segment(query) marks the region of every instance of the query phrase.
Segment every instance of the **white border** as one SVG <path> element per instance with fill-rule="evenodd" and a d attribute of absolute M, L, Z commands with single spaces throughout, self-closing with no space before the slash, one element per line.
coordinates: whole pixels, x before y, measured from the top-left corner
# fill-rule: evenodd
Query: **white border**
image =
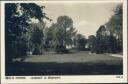
<path fill-rule="evenodd" d="M 126 12 L 127 8 L 127 0 L 118 0 L 114 1 L 1 1 L 1 12 L 2 10 L 1 15 L 1 83 L 5 84 L 6 83 L 126 83 L 127 81 L 127 10 Z M 85 76 L 87 75 L 81 76 L 82 75 L 74 76 L 54 76 L 57 77 L 62 77 L 59 79 L 36 79 L 34 80 L 29 78 L 34 76 L 26 76 L 26 79 L 15 79 L 9 80 L 5 79 L 5 44 L 4 46 L 5 42 L 4 38 L 5 34 L 4 29 L 5 28 L 4 21 L 5 23 L 4 16 L 5 18 L 4 9 L 4 4 L 7 3 L 43 3 L 41 2 L 46 3 L 118 3 L 122 2 L 123 4 L 123 56 L 124 54 L 123 59 L 123 75 L 118 75 L 119 76 L 123 76 L 123 78 L 116 78 L 117 75 L 91 75 L 89 76 L 90 75 Z M 41 76 L 44 77 L 49 77 L 47 76 Z M 14 77 L 16 77 L 15 75 Z M 52 77 L 54 77 L 53 75 Z"/>

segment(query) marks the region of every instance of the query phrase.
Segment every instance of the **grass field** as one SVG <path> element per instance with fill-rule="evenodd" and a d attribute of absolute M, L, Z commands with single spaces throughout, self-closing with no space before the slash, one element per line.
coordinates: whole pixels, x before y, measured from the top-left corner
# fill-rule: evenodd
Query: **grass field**
<path fill-rule="evenodd" d="M 34 55 L 26 57 L 26 59 L 22 62 L 15 62 L 11 65 L 10 66 L 6 66 L 6 75 L 116 75 L 123 74 L 123 62 L 122 58 L 114 57 L 108 55 L 110 54 L 91 54 L 88 52 L 84 51 L 82 52 L 78 52 L 74 53 L 64 54 L 48 53 L 43 55 Z"/>

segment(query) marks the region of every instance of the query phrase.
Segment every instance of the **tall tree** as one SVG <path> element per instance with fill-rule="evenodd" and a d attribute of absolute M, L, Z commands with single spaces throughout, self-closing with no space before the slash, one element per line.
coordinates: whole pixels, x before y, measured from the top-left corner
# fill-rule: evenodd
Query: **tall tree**
<path fill-rule="evenodd" d="M 31 47 L 29 47 L 34 55 L 42 54 L 43 53 L 44 43 L 44 35 L 43 31 L 45 27 L 45 24 L 39 23 L 35 24 L 32 24 L 30 30 L 31 28 L 30 34 L 29 32 L 30 37 L 29 42 Z"/>
<path fill-rule="evenodd" d="M 101 25 L 97 31 L 96 34 L 96 49 L 97 47 L 96 52 L 99 53 L 103 53 L 105 49 L 105 41 L 106 33 L 106 29 L 104 25 Z"/>
<path fill-rule="evenodd" d="M 43 6 L 41 7 L 36 4 L 32 3 L 6 3 L 5 6 L 5 44 L 6 58 L 7 62 L 11 62 L 14 57 L 25 56 L 27 51 L 27 37 L 26 39 L 25 35 L 28 30 L 28 27 L 32 21 L 32 19 L 35 19 L 39 21 L 43 21 L 44 17 L 45 18 L 49 19 L 45 16 L 45 14 L 43 10 L 44 7 Z"/>
<path fill-rule="evenodd" d="M 49 27 L 45 28 L 44 33 L 45 45 L 44 44 L 45 50 L 53 49 L 55 44 L 55 41 L 54 40 L 56 36 L 55 35 L 55 31 L 56 33 L 55 29 L 57 26 L 55 25 L 58 25 L 54 23 Z"/>
<path fill-rule="evenodd" d="M 55 43 L 55 47 L 58 53 L 59 52 L 65 52 L 67 46 L 72 45 L 73 44 L 72 40 L 73 42 L 73 37 L 76 33 L 75 28 L 73 26 L 73 21 L 70 17 L 66 16 L 59 16 L 57 20 L 55 31 L 55 35 L 54 33 L 55 39 L 54 37 Z"/>
<path fill-rule="evenodd" d="M 123 33 L 122 35 L 123 31 L 123 23 L 122 25 L 123 21 L 123 11 L 122 6 L 120 3 L 116 8 L 114 12 L 114 14 L 106 24 L 105 24 L 107 29 L 108 29 L 111 35 L 111 36 L 116 38 L 118 46 L 117 44 L 117 50 L 118 52 L 122 51 L 123 45 L 122 47 L 123 43 L 122 37 L 123 39 Z"/>

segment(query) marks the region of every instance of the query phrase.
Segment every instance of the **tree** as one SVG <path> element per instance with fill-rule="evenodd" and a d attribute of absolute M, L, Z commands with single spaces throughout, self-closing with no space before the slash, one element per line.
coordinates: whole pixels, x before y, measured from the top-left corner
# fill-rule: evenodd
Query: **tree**
<path fill-rule="evenodd" d="M 31 32 L 29 42 L 31 43 L 31 47 L 30 48 L 33 54 L 36 55 L 44 53 L 43 52 L 44 43 L 43 45 L 44 41 L 44 35 L 43 31 L 45 27 L 45 24 L 39 23 L 36 24 L 32 24 L 31 28 Z"/>
<path fill-rule="evenodd" d="M 55 23 L 54 22 L 51 26 L 44 29 L 44 33 L 45 45 L 44 44 L 45 50 L 53 49 L 54 48 L 55 40 L 54 42 L 55 36 L 55 28 L 57 27 Z"/>
<path fill-rule="evenodd" d="M 88 39 L 89 49 L 90 49 L 92 53 L 96 52 L 96 44 L 97 46 L 96 41 L 96 37 L 94 35 L 90 35 L 89 37 L 88 35 Z"/>
<path fill-rule="evenodd" d="M 27 43 L 28 39 L 24 36 L 27 36 L 25 35 L 28 30 L 28 26 L 30 25 L 31 21 L 31 19 L 37 19 L 39 21 L 43 21 L 44 18 L 50 19 L 46 17 L 44 12 L 43 9 L 44 7 L 43 6 L 41 7 L 33 3 L 6 3 L 5 6 L 5 44 L 6 58 L 7 62 L 11 62 L 14 57 L 18 57 L 25 56 L 28 48 L 27 47 L 28 41 Z"/>
<path fill-rule="evenodd" d="M 123 46 L 123 39 L 122 41 L 123 36 L 122 32 L 123 34 L 123 23 L 122 25 L 123 20 L 122 22 L 123 17 L 123 13 L 122 10 L 123 12 L 122 5 L 121 4 L 117 6 L 114 12 L 114 16 L 113 14 L 109 21 L 105 24 L 107 29 L 109 30 L 110 34 L 110 36 L 115 38 L 116 39 L 115 42 L 116 40 L 115 44 L 117 41 L 117 46 L 116 44 L 117 48 L 116 51 L 119 52 L 121 52 L 123 47 L 122 44 Z"/>
<path fill-rule="evenodd" d="M 55 43 L 54 41 L 55 50 L 58 52 L 67 52 L 67 51 L 66 47 L 72 45 L 73 44 L 72 40 L 73 42 L 73 37 L 76 33 L 75 28 L 73 26 L 73 21 L 70 17 L 66 16 L 59 16 L 57 20 L 57 22 L 55 26 L 56 26 L 55 29 L 54 35 L 54 39 Z"/>
<path fill-rule="evenodd" d="M 81 34 L 77 34 L 76 37 L 76 43 L 77 41 L 76 45 L 79 51 L 80 50 L 85 50 L 85 46 L 87 42 L 87 39 Z"/>
<path fill-rule="evenodd" d="M 107 34 L 106 29 L 104 25 L 101 25 L 97 31 L 96 34 L 96 46 L 97 50 L 96 48 L 96 53 L 103 53 L 105 51 L 106 47 L 105 42 L 105 38 Z"/>
<path fill-rule="evenodd" d="M 116 42 L 118 42 L 115 36 L 107 30 L 107 29 L 103 24 L 102 27 L 101 25 L 97 31 L 96 36 L 96 53 L 107 53 L 105 52 L 109 53 L 113 53 L 117 52 L 118 47 L 118 43 Z"/>
<path fill-rule="evenodd" d="M 111 35 L 107 37 L 109 39 L 107 40 L 108 46 L 106 47 L 106 51 L 110 53 L 117 53 L 118 43 L 117 42 L 117 38 L 116 40 L 115 36 Z"/>

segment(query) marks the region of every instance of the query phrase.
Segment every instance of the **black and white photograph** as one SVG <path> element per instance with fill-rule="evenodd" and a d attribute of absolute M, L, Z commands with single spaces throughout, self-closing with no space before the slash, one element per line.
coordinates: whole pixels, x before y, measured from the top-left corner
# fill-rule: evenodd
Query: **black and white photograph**
<path fill-rule="evenodd" d="M 123 78 L 124 73 L 126 65 L 124 65 L 127 56 L 125 50 L 124 45 L 126 45 L 124 41 L 124 31 L 126 30 L 124 25 L 124 21 L 123 14 L 124 16 L 123 2 L 94 2 L 69 2 L 44 2 L 26 2 L 12 2 L 10 3 L 6 2 L 3 4 L 4 8 L 3 19 L 4 26 L 3 31 L 4 31 L 3 35 L 4 41 L 2 45 L 4 46 L 4 56 L 0 55 L 5 58 L 4 59 L 5 66 L 4 75 L 9 77 L 10 76 L 97 76 L 101 76 L 120 75 L 116 77 Z"/>

